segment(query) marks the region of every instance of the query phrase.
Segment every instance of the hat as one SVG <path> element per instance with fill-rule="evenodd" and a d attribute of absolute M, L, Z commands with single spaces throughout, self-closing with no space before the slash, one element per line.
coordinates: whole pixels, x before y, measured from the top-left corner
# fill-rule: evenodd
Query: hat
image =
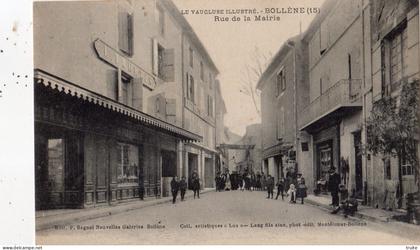
<path fill-rule="evenodd" d="M 334 173 L 336 169 L 334 168 L 336 167 L 331 167 L 329 171 L 327 172 L 332 173 Z"/>

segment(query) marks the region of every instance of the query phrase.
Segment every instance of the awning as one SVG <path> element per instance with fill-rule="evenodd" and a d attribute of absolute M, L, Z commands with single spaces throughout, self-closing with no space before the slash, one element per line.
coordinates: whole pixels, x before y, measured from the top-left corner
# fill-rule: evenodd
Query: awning
<path fill-rule="evenodd" d="M 189 141 L 193 142 L 202 140 L 202 136 L 198 135 L 149 115 L 104 96 L 96 93 L 56 76 L 39 69 L 35 69 L 34 76 L 34 84 L 40 84 L 63 93 L 89 102 L 107 109 L 111 111 L 120 113 L 128 117 L 138 120 L 138 122 L 162 131 L 180 138 L 185 141 Z"/>

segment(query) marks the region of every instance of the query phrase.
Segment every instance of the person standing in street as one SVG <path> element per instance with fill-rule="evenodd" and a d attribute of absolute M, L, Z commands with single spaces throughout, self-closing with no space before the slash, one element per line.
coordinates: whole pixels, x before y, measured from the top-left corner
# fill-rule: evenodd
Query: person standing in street
<path fill-rule="evenodd" d="M 335 207 L 339 206 L 339 193 L 340 177 L 338 173 L 336 173 L 336 169 L 337 168 L 333 167 L 329 170 L 329 175 L 328 186 L 330 193 L 331 191 L 332 202 L 331 206 Z"/>
<path fill-rule="evenodd" d="M 270 177 L 272 176 L 270 175 L 267 176 L 267 181 L 266 183 L 268 195 L 267 199 L 271 198 L 272 200 L 273 198 L 274 182 L 274 177 Z"/>
<path fill-rule="evenodd" d="M 304 204 L 304 198 L 308 197 L 307 196 L 307 188 L 305 184 L 305 179 L 302 177 L 300 177 L 296 192 L 296 198 L 301 198 L 301 204 Z"/>
<path fill-rule="evenodd" d="M 171 188 L 173 199 L 173 204 L 175 204 L 179 189 L 179 184 L 177 175 L 176 177 L 175 175 L 172 179 L 171 184 Z"/>
<path fill-rule="evenodd" d="M 200 190 L 200 181 L 197 173 L 195 171 L 193 174 L 192 181 L 194 196 L 194 200 L 196 197 L 196 195 L 199 200 L 200 196 L 199 197 Z"/>
<path fill-rule="evenodd" d="M 284 178 L 280 178 L 277 183 L 277 190 L 276 201 L 281 193 L 281 197 L 283 201 L 284 199 L 284 186 L 285 188 L 284 183 L 285 185 L 284 180 Z"/>
<path fill-rule="evenodd" d="M 187 189 L 187 185 L 186 178 L 183 176 L 180 181 L 179 184 L 181 199 L 181 201 L 184 201 L 185 194 Z"/>
<path fill-rule="evenodd" d="M 287 192 L 287 196 L 289 197 L 289 202 L 292 203 L 296 203 L 296 189 L 294 184 L 292 184 L 294 183 L 290 184 L 290 186 Z"/>

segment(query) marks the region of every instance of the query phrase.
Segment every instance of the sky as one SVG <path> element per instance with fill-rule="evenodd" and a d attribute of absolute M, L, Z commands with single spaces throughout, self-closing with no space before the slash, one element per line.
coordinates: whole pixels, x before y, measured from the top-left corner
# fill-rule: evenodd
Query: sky
<path fill-rule="evenodd" d="M 262 122 L 255 109 L 250 96 L 241 92 L 241 74 L 247 64 L 252 64 L 252 55 L 256 48 L 265 55 L 276 53 L 285 40 L 304 31 L 316 14 L 308 13 L 306 7 L 319 8 L 325 0 L 209 0 L 173 0 L 180 10 L 189 10 L 189 14 L 183 14 L 191 25 L 218 68 L 220 73 L 218 77 L 227 109 L 227 113 L 225 117 L 225 125 L 239 135 L 244 135 L 246 126 L 255 123 Z M 280 21 L 254 21 L 254 14 L 250 14 L 251 21 L 244 22 L 243 14 L 239 14 L 241 21 L 215 21 L 215 15 L 192 14 L 192 10 L 222 10 L 241 9 L 254 9 L 264 12 L 266 8 L 279 8 L 275 11 L 289 8 L 305 7 L 305 14 L 269 14 L 280 17 Z M 236 15 L 224 15 L 217 16 L 231 18 Z"/>

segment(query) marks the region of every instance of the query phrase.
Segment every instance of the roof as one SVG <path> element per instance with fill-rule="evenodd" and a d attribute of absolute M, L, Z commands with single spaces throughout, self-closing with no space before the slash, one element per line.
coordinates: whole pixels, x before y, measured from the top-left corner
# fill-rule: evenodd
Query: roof
<path fill-rule="evenodd" d="M 191 26 L 176 6 L 172 1 L 173 0 L 160 0 L 159 2 L 163 3 L 164 5 L 170 12 L 175 19 L 182 27 L 185 34 L 190 38 L 192 42 L 196 47 L 202 54 L 205 59 L 207 60 L 211 68 L 218 74 L 219 74 L 219 72 L 215 64 L 197 35 L 196 34 Z"/>
<path fill-rule="evenodd" d="M 54 89 L 65 94 L 84 100 L 110 110 L 110 111 L 117 112 L 132 118 L 145 125 L 152 127 L 165 133 L 173 135 L 187 141 L 202 141 L 202 136 L 195 134 L 184 129 L 171 124 L 149 115 L 133 108 L 125 105 L 107 97 L 101 95 L 82 87 L 40 69 L 35 69 L 34 76 L 35 80 L 34 81 L 35 84 L 41 84 L 49 88 Z"/>
<path fill-rule="evenodd" d="M 290 38 L 283 43 L 283 44 L 277 52 L 273 57 L 270 62 L 266 69 L 261 76 L 258 81 L 256 88 L 259 90 L 261 90 L 265 82 L 273 73 L 277 68 L 287 54 L 294 45 L 295 43 L 299 41 L 299 36 L 295 36 L 291 38 Z"/>

